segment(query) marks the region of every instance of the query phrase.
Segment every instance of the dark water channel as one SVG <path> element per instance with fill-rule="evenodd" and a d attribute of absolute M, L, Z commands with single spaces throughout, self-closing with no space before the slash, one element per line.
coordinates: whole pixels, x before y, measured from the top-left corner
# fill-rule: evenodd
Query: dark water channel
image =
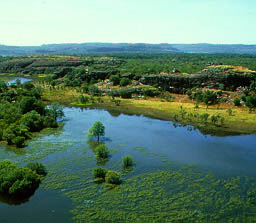
<path fill-rule="evenodd" d="M 201 134 L 198 130 L 192 130 L 187 127 L 174 127 L 172 122 L 156 120 L 141 116 L 133 116 L 121 115 L 117 117 L 111 116 L 107 111 L 101 110 L 82 110 L 78 108 L 65 108 L 65 120 L 61 123 L 64 125 L 57 130 L 46 131 L 37 135 L 35 139 L 30 142 L 26 148 L 19 152 L 12 148 L 0 147 L 0 155 L 1 159 L 9 159 L 13 160 L 20 165 L 24 165 L 31 160 L 37 160 L 46 165 L 50 174 L 29 201 L 20 205 L 12 205 L 0 201 L 0 223 L 10 223 L 19 222 L 23 223 L 46 222 L 71 222 L 72 215 L 69 211 L 76 206 L 71 200 L 64 195 L 63 191 L 69 190 L 73 190 L 72 186 L 78 188 L 86 188 L 86 181 L 83 181 L 84 177 L 91 178 L 91 175 L 82 174 L 85 169 L 96 167 L 97 165 L 92 148 L 92 144 L 86 134 L 91 125 L 96 121 L 101 121 L 106 128 L 106 133 L 104 139 L 107 146 L 112 149 L 111 156 L 105 167 L 118 170 L 122 155 L 131 154 L 136 164 L 135 170 L 132 175 L 166 169 L 165 163 L 172 162 L 177 168 L 181 165 L 188 165 L 196 164 L 197 170 L 205 173 L 210 172 L 220 177 L 256 177 L 256 135 L 239 136 L 229 137 L 215 137 Z M 77 177 L 71 178 L 63 183 L 64 186 L 54 187 L 53 185 L 59 183 L 58 178 L 61 174 L 72 174 Z M 56 176 L 51 175 L 51 170 Z M 86 156 L 86 160 L 81 160 Z"/>

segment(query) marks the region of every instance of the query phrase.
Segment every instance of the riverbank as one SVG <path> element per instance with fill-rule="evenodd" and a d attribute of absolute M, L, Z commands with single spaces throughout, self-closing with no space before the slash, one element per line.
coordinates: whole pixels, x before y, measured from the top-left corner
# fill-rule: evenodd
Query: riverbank
<path fill-rule="evenodd" d="M 171 101 L 164 101 L 159 98 L 135 99 L 117 99 L 120 100 L 120 104 L 115 103 L 112 98 L 107 96 L 101 97 L 102 101 L 100 104 L 95 96 L 94 102 L 83 105 L 80 101 L 80 97 L 82 94 L 71 88 L 59 89 L 50 89 L 45 86 L 43 95 L 45 100 L 51 103 L 56 102 L 69 106 L 85 107 L 105 109 L 112 115 L 117 116 L 122 113 L 132 115 L 144 115 L 153 118 L 163 120 L 167 120 L 182 124 L 183 125 L 191 125 L 199 129 L 202 133 L 219 136 L 236 135 L 249 134 L 256 133 L 256 112 L 249 113 L 247 108 L 243 107 L 237 107 L 222 103 L 218 106 L 209 106 L 207 110 L 205 105 L 199 105 L 199 108 L 195 108 L 194 102 L 189 100 L 186 96 L 182 96 L 176 95 L 176 98 Z M 208 120 L 202 119 L 202 115 L 208 113 Z M 212 120 L 211 116 L 216 116 L 220 118 L 216 121 Z M 226 110 L 232 110 L 231 114 Z"/>

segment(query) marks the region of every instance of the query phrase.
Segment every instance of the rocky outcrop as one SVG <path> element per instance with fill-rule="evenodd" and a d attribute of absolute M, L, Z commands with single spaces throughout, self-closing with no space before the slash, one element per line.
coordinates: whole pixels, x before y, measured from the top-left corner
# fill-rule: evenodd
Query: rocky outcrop
<path fill-rule="evenodd" d="M 220 84 L 224 84 L 225 88 L 230 89 L 234 89 L 240 86 L 249 86 L 252 80 L 256 80 L 256 72 L 253 71 L 249 72 L 244 72 L 234 71 L 230 69 L 225 69 L 218 67 L 212 66 L 200 72 L 195 74 L 187 74 L 175 73 L 159 75 L 151 75 L 143 76 L 140 80 L 140 82 L 146 85 L 150 85 L 163 88 L 166 90 L 175 91 L 175 89 L 179 89 L 179 90 L 183 88 L 188 89 L 196 87 L 199 88 L 199 87 L 218 88 Z"/>

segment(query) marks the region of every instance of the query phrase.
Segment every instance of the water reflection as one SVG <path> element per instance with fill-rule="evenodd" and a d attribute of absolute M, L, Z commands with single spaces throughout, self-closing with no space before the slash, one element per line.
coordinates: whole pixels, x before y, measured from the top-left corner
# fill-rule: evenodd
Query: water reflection
<path fill-rule="evenodd" d="M 194 126 L 184 124 L 173 122 L 173 127 L 176 128 L 182 128 L 186 127 L 188 132 L 189 130 L 190 132 L 193 131 L 197 131 L 198 129 Z"/>
<path fill-rule="evenodd" d="M 16 197 L 4 194 L 1 194 L 0 192 L 0 202 L 7 203 L 9 205 L 20 205 L 25 203 L 29 201 L 32 196 L 34 195 L 35 191 L 34 189 L 33 191 L 25 196 L 20 197 Z"/>
<path fill-rule="evenodd" d="M 59 194 L 55 191 L 47 191 L 38 189 L 34 195 L 29 198 L 29 200 L 22 200 L 25 202 L 12 200 L 4 198 L 0 198 L 4 203 L 0 203 L 0 222 L 3 223 L 41 223 L 50 222 L 48 223 L 54 222 L 69 223 L 73 222 L 71 213 L 68 211 L 72 209 L 72 204 L 71 200 Z"/>

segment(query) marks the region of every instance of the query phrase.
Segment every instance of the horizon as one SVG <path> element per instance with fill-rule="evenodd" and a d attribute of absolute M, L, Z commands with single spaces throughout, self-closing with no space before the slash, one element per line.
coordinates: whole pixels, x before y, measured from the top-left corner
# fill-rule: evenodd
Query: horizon
<path fill-rule="evenodd" d="M 244 46 L 256 45 L 256 43 L 247 44 L 245 43 L 207 43 L 169 43 L 155 43 L 137 42 L 82 42 L 78 43 L 74 42 L 66 43 L 45 43 L 38 45 L 12 45 L 2 44 L 0 41 L 0 46 L 15 47 L 40 47 L 50 45 L 61 45 L 78 44 L 76 45 L 83 44 L 141 44 L 158 45 L 164 44 L 173 45 L 246 45 Z"/>
<path fill-rule="evenodd" d="M 1 5 L 1 30 L 0 43 L 9 46 L 37 46 L 51 44 L 96 42 L 113 43 L 148 43 L 157 44 L 161 43 L 194 44 L 204 43 L 219 44 L 255 44 L 255 39 L 256 31 L 252 26 L 252 22 L 256 20 L 256 15 L 253 10 L 256 8 L 256 2 L 251 0 L 244 1 L 240 0 L 216 0 L 213 2 L 206 2 L 202 0 L 168 0 L 150 1 L 142 0 L 138 2 L 134 0 L 127 1 L 121 0 L 75 0 L 71 2 L 67 0 L 41 0 L 36 2 L 31 0 L 13 0 L 9 1 L 4 1 Z"/>

